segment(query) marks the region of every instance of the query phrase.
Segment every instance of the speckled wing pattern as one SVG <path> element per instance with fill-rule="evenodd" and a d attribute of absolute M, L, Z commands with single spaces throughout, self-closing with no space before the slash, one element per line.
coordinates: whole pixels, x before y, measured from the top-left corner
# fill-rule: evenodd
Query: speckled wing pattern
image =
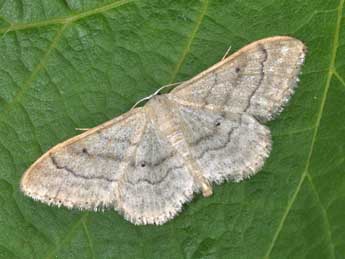
<path fill-rule="evenodd" d="M 248 45 L 224 60 L 174 89 L 171 94 L 177 102 L 182 104 L 195 105 L 199 107 L 224 109 L 226 111 L 243 113 L 247 113 L 253 116 L 261 122 L 265 122 L 274 118 L 282 109 L 292 95 L 297 84 L 300 68 L 304 61 L 306 50 L 305 45 L 299 40 L 289 37 L 280 37 L 278 36 L 257 41 Z"/>
<path fill-rule="evenodd" d="M 262 124 L 277 116 L 289 99 L 297 84 L 297 78 L 306 53 L 304 43 L 294 38 L 278 36 L 260 40 L 248 45 L 212 67 L 174 89 L 171 93 L 153 97 L 144 107 L 131 110 L 123 115 L 53 147 L 33 164 L 24 174 L 21 181 L 21 189 L 27 195 L 44 203 L 71 208 L 94 210 L 106 208 L 114 208 L 133 224 L 162 224 L 171 219 L 182 209 L 183 204 L 193 198 L 194 193 L 201 191 L 205 197 L 212 194 L 212 183 L 220 183 L 225 180 L 240 181 L 258 172 L 269 154 L 271 147 L 270 130 Z"/>
<path fill-rule="evenodd" d="M 118 207 L 116 199 L 118 195 L 117 186 L 119 178 L 122 177 L 121 167 L 123 167 L 127 156 L 133 152 L 143 133 L 146 121 L 140 109 L 136 109 L 132 111 L 104 124 L 95 129 L 86 132 L 54 147 L 46 153 L 31 166 L 23 176 L 21 182 L 21 187 L 25 194 L 49 204 L 62 205 L 71 208 L 75 207 L 83 209 L 95 209 L 99 207 Z"/>
<path fill-rule="evenodd" d="M 255 173 L 262 167 L 265 160 L 268 156 L 271 148 L 271 141 L 270 132 L 268 128 L 262 125 L 253 117 L 245 113 L 218 112 L 218 111 L 196 108 L 192 106 L 178 106 L 179 114 L 183 119 L 184 126 L 183 129 L 185 138 L 191 150 L 191 153 L 202 169 L 204 175 L 209 182 L 221 183 L 225 180 L 231 180 L 237 182 L 249 177 Z"/>
<path fill-rule="evenodd" d="M 125 218 L 134 223 L 151 224 L 163 221 L 168 217 L 174 215 L 184 202 L 190 200 L 197 189 L 194 180 L 187 170 L 183 162 L 166 140 L 158 135 L 152 123 L 146 117 L 141 107 L 130 112 L 91 131 L 78 136 L 58 145 L 49 151 L 27 170 L 22 179 L 21 186 L 24 193 L 38 200 L 51 204 L 73 208 L 96 210 L 109 207 L 113 207 L 121 213 Z"/>

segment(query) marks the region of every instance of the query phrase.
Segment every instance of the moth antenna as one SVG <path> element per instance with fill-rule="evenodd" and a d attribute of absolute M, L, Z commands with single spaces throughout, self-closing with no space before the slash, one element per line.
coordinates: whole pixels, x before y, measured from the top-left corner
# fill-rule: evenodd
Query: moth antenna
<path fill-rule="evenodd" d="M 75 130 L 80 131 L 86 131 L 90 129 L 91 128 L 75 128 Z"/>
<path fill-rule="evenodd" d="M 146 100 L 148 100 L 152 98 L 154 96 L 160 93 L 160 91 L 166 88 L 178 85 L 184 82 L 185 81 L 180 81 L 182 82 L 178 82 L 165 85 L 156 90 L 154 93 L 148 96 L 143 98 L 136 102 L 130 110 L 133 110 L 137 105 Z"/>
<path fill-rule="evenodd" d="M 232 47 L 231 44 L 222 58 L 221 61 L 225 59 L 228 55 L 231 50 Z"/>

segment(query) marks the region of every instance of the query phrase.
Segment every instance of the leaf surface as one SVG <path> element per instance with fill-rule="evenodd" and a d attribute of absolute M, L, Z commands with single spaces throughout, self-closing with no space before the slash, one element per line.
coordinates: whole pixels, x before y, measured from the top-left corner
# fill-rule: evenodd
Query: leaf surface
<path fill-rule="evenodd" d="M 345 35 L 344 0 L 296 0 L 286 1 L 264 0 L 234 1 L 216 0 L 169 1 L 109 0 L 96 1 L 80 0 L 61 0 L 41 1 L 18 0 L 14 1 L 0 1 L 0 235 L 0 258 L 345 258 Z M 188 79 L 220 60 L 230 45 L 233 51 L 255 40 L 273 35 L 291 35 L 305 42 L 309 50 L 298 90 L 280 117 L 269 125 L 273 135 L 273 150 L 262 171 L 252 179 L 239 183 L 227 183 L 215 188 L 214 195 L 207 199 L 199 197 L 185 207 L 183 212 L 172 221 L 162 226 L 135 226 L 127 222 L 114 211 L 97 212 L 83 212 L 47 206 L 23 196 L 19 189 L 20 177 L 28 166 L 50 147 L 79 133 L 74 129 L 93 127 L 126 111 L 138 100 L 152 93 L 162 85 Z"/>

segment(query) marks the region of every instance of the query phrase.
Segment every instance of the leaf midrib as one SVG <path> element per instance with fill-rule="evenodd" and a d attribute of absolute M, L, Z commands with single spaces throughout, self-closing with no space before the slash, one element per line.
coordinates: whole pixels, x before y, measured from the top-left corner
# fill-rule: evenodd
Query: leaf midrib
<path fill-rule="evenodd" d="M 108 11 L 120 6 L 123 5 L 133 2 L 138 1 L 136 0 L 120 0 L 92 9 L 90 9 L 86 11 L 77 13 L 73 15 L 55 18 L 40 21 L 29 23 L 21 23 L 13 24 L 9 21 L 6 19 L 7 23 L 10 23 L 10 26 L 4 28 L 0 28 L 0 33 L 5 33 L 5 34 L 9 32 L 14 31 L 29 29 L 40 27 L 43 27 L 51 25 L 65 24 L 69 24 L 76 21 L 84 18 L 90 16 Z"/>
<path fill-rule="evenodd" d="M 337 18 L 335 26 L 335 31 L 332 44 L 332 50 L 329 68 L 328 72 L 325 86 L 317 118 L 315 123 L 314 130 L 307 159 L 305 167 L 301 175 L 301 177 L 294 193 L 290 200 L 288 202 L 287 206 L 279 223 L 276 231 L 265 255 L 263 259 L 268 259 L 282 230 L 287 217 L 298 195 L 304 181 L 307 175 L 312 180 L 309 170 L 310 163 L 314 152 L 314 148 L 317 136 L 319 131 L 320 123 L 322 118 L 325 105 L 331 81 L 333 75 L 336 75 L 335 61 L 336 61 L 337 52 L 339 45 L 339 36 L 341 24 L 343 5 L 344 7 L 344 0 L 340 0 L 337 10 Z M 335 258 L 334 249 L 334 244 L 332 243 L 331 232 L 330 229 L 326 234 L 329 240 L 331 249 L 330 253 L 332 258 Z M 326 226 L 330 225 L 326 213 L 325 217 Z M 320 201 L 321 209 L 322 209 L 325 214 L 326 211 Z M 317 195 L 318 202 L 320 200 Z M 316 191 L 314 184 L 313 187 Z"/>

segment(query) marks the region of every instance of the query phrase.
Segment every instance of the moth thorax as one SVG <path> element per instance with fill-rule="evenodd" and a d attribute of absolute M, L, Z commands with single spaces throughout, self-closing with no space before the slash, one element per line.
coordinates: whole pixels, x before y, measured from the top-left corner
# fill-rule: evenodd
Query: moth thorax
<path fill-rule="evenodd" d="M 161 96 L 154 96 L 148 103 L 146 107 L 147 108 L 150 115 L 150 116 L 157 125 L 156 125 L 159 130 L 163 132 L 168 136 L 169 135 L 173 135 L 179 128 L 179 123 L 176 118 L 176 115 L 174 115 L 174 107 L 170 100 L 165 96 L 163 95 Z"/>

